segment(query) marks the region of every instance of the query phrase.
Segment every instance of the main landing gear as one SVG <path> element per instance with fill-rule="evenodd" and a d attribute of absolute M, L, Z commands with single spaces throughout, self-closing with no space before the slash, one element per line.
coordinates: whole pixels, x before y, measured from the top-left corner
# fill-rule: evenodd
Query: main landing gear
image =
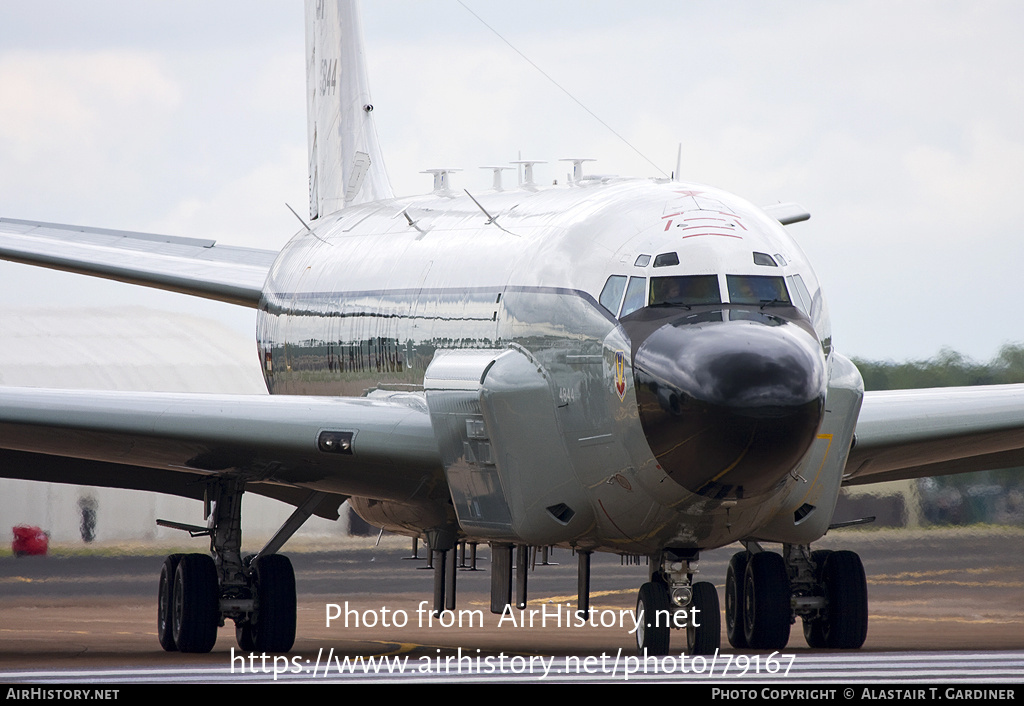
<path fill-rule="evenodd" d="M 687 653 L 691 655 L 713 654 L 720 647 L 720 610 L 717 592 L 711 582 L 693 582 L 693 576 L 697 571 L 698 552 L 694 550 L 681 550 L 667 549 L 652 558 L 651 580 L 642 585 L 638 593 L 636 612 L 639 625 L 636 632 L 637 649 L 642 654 L 660 656 L 669 654 L 671 629 L 686 629 Z"/>
<path fill-rule="evenodd" d="M 275 553 L 312 513 L 326 494 L 312 493 L 257 555 L 243 558 L 241 554 L 241 501 L 245 481 L 228 477 L 212 483 L 208 491 L 206 505 L 207 527 L 158 520 L 158 524 L 188 531 L 193 536 L 211 536 L 211 554 L 173 554 L 165 558 L 160 577 L 158 599 L 158 639 L 164 650 L 197 653 L 209 652 L 216 642 L 218 629 L 228 619 L 235 621 L 237 645 L 245 651 L 286 652 L 293 646 L 296 627 L 296 597 L 294 573 L 289 558 Z"/>
<path fill-rule="evenodd" d="M 783 649 L 789 640 L 791 624 L 797 616 L 801 617 L 808 646 L 814 648 L 856 649 L 864 645 L 867 629 L 867 593 L 865 575 L 858 555 L 848 551 L 810 550 L 807 545 L 784 545 L 782 555 L 762 550 L 756 542 L 748 542 L 746 551 L 733 554 L 727 570 L 725 594 L 726 630 L 729 642 L 734 648 Z"/>

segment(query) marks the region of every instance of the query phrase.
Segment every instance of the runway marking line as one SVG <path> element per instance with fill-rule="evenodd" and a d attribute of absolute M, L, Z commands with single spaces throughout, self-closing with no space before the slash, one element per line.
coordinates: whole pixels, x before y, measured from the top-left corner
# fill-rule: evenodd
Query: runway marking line
<path fill-rule="evenodd" d="M 951 616 L 945 616 L 936 618 L 921 616 L 900 616 L 876 614 L 871 613 L 870 618 L 878 620 L 890 620 L 906 622 L 915 622 L 940 623 L 951 622 L 969 624 L 1013 624 L 1020 623 L 1024 624 L 1024 620 L 1000 618 L 983 618 L 971 619 L 963 617 Z"/>
<path fill-rule="evenodd" d="M 1000 572 L 1002 567 L 982 567 L 980 568 L 952 569 L 941 569 L 922 571 L 908 571 L 891 574 L 878 574 L 875 578 L 917 577 L 936 576 L 954 574 L 970 574 L 991 573 Z"/>
<path fill-rule="evenodd" d="M 868 580 L 868 584 L 883 585 L 920 586 L 924 585 L 947 586 L 978 587 L 1007 588 L 1019 588 L 1024 587 L 1024 582 L 1018 581 L 1006 582 L 1008 581 L 989 581 L 985 582 L 975 581 L 968 581 L 946 580 L 941 581 L 923 580 L 902 580 L 894 579 L 888 580 L 875 578 L 877 579 Z"/>
<path fill-rule="evenodd" d="M 64 576 L 49 576 L 37 578 L 18 576 L 0 577 L 0 584 L 9 583 L 104 583 L 108 582 L 129 583 L 150 583 L 152 579 L 141 577 L 137 575 L 105 575 L 103 576 L 78 576 L 74 577 Z"/>

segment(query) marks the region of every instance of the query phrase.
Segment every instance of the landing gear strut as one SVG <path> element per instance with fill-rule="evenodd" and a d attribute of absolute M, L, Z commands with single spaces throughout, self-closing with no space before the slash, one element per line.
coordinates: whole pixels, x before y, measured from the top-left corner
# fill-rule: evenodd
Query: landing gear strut
<path fill-rule="evenodd" d="M 788 643 L 791 623 L 799 616 L 802 620 L 805 639 L 811 648 L 855 649 L 863 646 L 867 630 L 867 591 L 863 567 L 857 554 L 848 551 L 810 550 L 807 545 L 784 545 L 782 555 L 762 550 L 756 542 L 747 542 L 748 550 L 734 554 L 730 560 L 726 578 L 726 631 L 729 642 L 734 648 L 781 649 Z"/>
<path fill-rule="evenodd" d="M 637 649 L 642 654 L 659 656 L 669 654 L 671 628 L 685 629 L 687 636 L 687 653 L 693 655 L 713 654 L 720 646 L 720 611 L 717 592 L 711 582 L 693 582 L 693 576 L 697 571 L 698 552 L 694 550 L 678 550 L 668 549 L 652 558 L 651 581 L 642 585 L 638 593 L 636 612 L 639 626 L 636 632 Z"/>
<path fill-rule="evenodd" d="M 157 520 L 158 524 L 188 531 L 193 536 L 210 536 L 212 554 L 174 554 L 166 557 L 161 573 L 158 598 L 158 639 L 164 650 L 199 653 L 210 652 L 216 641 L 218 628 L 228 619 L 235 620 L 237 642 L 244 651 L 287 652 L 294 643 L 296 624 L 296 598 L 294 574 L 290 561 L 276 552 L 312 513 L 325 497 L 324 493 L 312 493 L 257 555 L 243 560 L 241 556 L 241 501 L 245 481 L 235 478 L 219 478 L 209 486 L 206 504 L 207 527 Z"/>

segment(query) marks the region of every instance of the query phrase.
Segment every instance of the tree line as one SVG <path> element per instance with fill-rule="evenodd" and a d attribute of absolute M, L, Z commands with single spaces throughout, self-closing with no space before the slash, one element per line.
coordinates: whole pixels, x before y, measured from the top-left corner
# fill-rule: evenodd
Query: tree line
<path fill-rule="evenodd" d="M 929 359 L 903 362 L 869 360 L 857 358 L 853 359 L 863 377 L 866 390 L 912 389 L 925 388 L 1024 383 L 1024 344 L 1005 344 L 989 363 L 980 363 L 952 349 L 944 348 L 935 356 Z"/>

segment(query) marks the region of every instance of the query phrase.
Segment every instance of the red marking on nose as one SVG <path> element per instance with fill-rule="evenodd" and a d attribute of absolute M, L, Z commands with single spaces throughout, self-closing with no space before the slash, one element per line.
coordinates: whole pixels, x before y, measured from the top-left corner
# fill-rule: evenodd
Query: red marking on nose
<path fill-rule="evenodd" d="M 738 235 L 733 234 L 717 233 L 701 233 L 695 234 L 682 236 L 682 239 L 690 238 L 694 237 L 711 236 L 730 237 L 740 239 L 743 237 Z"/>

